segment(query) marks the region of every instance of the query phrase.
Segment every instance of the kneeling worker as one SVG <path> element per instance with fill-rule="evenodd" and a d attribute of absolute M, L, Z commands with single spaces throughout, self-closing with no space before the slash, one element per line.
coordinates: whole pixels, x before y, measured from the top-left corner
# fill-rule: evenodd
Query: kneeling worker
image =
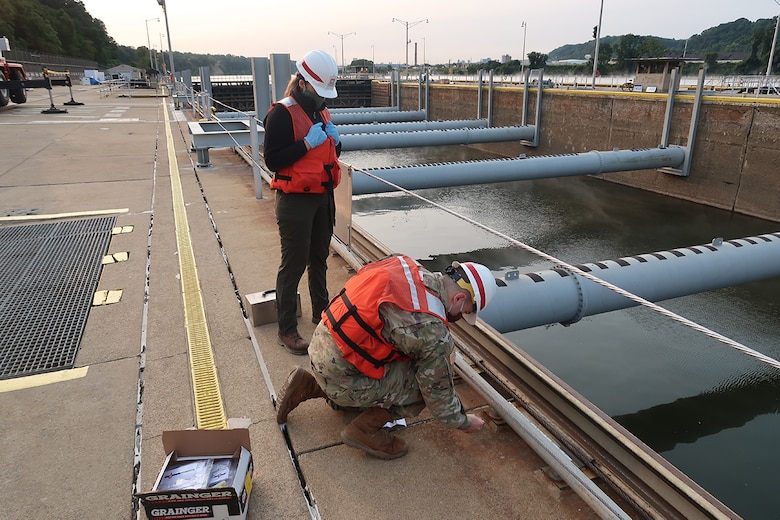
<path fill-rule="evenodd" d="M 334 409 L 358 409 L 362 412 L 340 434 L 345 444 L 383 459 L 397 459 L 409 452 L 406 441 L 382 428 L 388 421 L 417 416 L 427 405 L 433 417 L 450 427 L 470 433 L 480 430 L 484 423 L 477 415 L 466 413 L 454 387 L 451 359 L 455 349 L 448 324 L 462 318 L 474 325 L 479 310 L 483 310 L 495 294 L 499 283 L 485 265 L 469 262 L 455 262 L 442 273 L 428 271 L 407 256 L 393 256 L 364 266 L 351 278 L 323 312 L 308 349 L 313 375 L 299 366 L 291 372 L 280 394 L 277 411 L 277 423 L 285 423 L 289 413 L 303 401 L 314 398 L 325 398 Z"/>

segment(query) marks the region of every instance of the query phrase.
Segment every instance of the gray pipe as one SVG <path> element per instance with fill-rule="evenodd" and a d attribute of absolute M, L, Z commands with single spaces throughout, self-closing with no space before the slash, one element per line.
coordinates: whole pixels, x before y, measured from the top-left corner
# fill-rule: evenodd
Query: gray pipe
<path fill-rule="evenodd" d="M 598 151 L 576 154 L 553 156 L 524 157 L 513 159 L 497 159 L 493 160 L 369 169 L 365 169 L 366 172 L 410 190 L 448 186 L 457 186 L 545 178 L 607 173 L 679 166 L 685 159 L 686 151 L 685 147 L 672 146 L 667 148 L 611 151 L 603 152 Z M 394 191 L 395 188 L 361 173 L 357 168 L 352 180 L 353 195 Z M 501 128 L 489 128 L 470 132 L 486 132 L 502 130 Z M 343 136 L 345 143 L 351 138 L 364 136 Z M 510 127 L 518 129 L 532 129 L 535 127 Z"/>
<path fill-rule="evenodd" d="M 487 128 L 460 128 L 445 130 L 434 130 L 411 132 L 402 132 L 367 134 L 348 134 L 341 137 L 342 151 L 367 150 L 373 149 L 452 145 L 506 141 L 519 141 L 533 136 L 535 128 L 515 126 L 511 127 Z"/>
<path fill-rule="evenodd" d="M 481 120 L 456 120 L 434 121 L 420 121 L 377 123 L 355 124 L 345 124 L 338 127 L 339 134 L 342 136 L 348 134 L 402 132 L 428 130 L 439 130 L 469 128 L 486 128 L 488 124 L 487 120 Z"/>
<path fill-rule="evenodd" d="M 329 108 L 329 111 L 332 116 L 335 114 L 356 113 L 390 112 L 397 112 L 399 111 L 398 107 L 392 106 L 386 107 L 356 107 L 334 108 Z"/>
<path fill-rule="evenodd" d="M 780 232 L 770 234 L 725 241 L 716 238 L 713 243 L 575 266 L 584 271 L 649 301 L 655 302 L 764 279 L 780 276 Z M 635 302 L 591 281 L 560 268 L 505 277 L 506 287 L 500 287 L 490 305 L 480 313 L 480 318 L 502 333 L 555 323 L 571 324 L 583 317 L 636 306 Z"/>
<path fill-rule="evenodd" d="M 426 114 L 424 110 L 414 111 L 404 111 L 395 110 L 391 111 L 350 112 L 342 112 L 332 113 L 332 120 L 336 125 L 381 122 L 414 121 L 422 121 L 426 119 Z"/>

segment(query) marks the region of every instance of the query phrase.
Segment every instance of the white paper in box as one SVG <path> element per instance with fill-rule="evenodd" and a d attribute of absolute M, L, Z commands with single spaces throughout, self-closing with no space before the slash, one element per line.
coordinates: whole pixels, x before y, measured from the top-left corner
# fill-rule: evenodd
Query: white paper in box
<path fill-rule="evenodd" d="M 249 497 L 251 493 L 253 465 L 248 429 L 232 429 L 228 430 L 183 430 L 163 433 L 163 444 L 167 457 L 151 491 L 137 494 L 146 511 L 147 517 L 151 519 L 179 519 L 194 518 L 218 520 L 245 520 L 247 513 Z"/>

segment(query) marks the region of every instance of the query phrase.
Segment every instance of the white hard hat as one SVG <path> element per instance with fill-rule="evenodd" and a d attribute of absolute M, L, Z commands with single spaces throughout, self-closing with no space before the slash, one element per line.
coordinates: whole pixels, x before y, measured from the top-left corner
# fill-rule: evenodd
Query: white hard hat
<path fill-rule="evenodd" d="M 319 50 L 314 50 L 307 53 L 303 58 L 296 62 L 296 66 L 299 72 L 309 84 L 310 83 L 318 94 L 326 98 L 337 98 L 336 84 L 338 73 L 338 67 L 333 57 L 325 51 Z"/>
<path fill-rule="evenodd" d="M 474 312 L 461 315 L 465 320 L 472 325 L 476 324 L 478 312 L 484 309 L 494 296 L 498 286 L 494 276 L 488 268 L 481 264 L 470 262 L 453 262 L 452 267 L 461 269 L 465 275 L 468 283 L 471 287 L 464 287 L 460 283 L 459 285 L 467 290 L 472 294 L 474 306 Z"/>

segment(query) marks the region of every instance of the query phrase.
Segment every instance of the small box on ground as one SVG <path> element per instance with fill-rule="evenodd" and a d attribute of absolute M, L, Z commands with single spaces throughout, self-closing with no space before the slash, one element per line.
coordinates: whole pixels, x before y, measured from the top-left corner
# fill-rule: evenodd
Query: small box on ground
<path fill-rule="evenodd" d="M 162 432 L 162 441 L 167 457 L 151 491 L 136 494 L 143 505 L 148 519 L 184 519 L 193 518 L 217 520 L 246 520 L 252 485 L 253 463 L 248 429 L 243 428 L 222 430 L 187 430 Z"/>
<path fill-rule="evenodd" d="M 254 293 L 245 295 L 245 301 L 250 320 L 255 327 L 277 321 L 276 291 L 272 289 L 257 293 Z M 297 293 L 297 316 L 302 316 L 301 302 L 300 293 Z"/>

